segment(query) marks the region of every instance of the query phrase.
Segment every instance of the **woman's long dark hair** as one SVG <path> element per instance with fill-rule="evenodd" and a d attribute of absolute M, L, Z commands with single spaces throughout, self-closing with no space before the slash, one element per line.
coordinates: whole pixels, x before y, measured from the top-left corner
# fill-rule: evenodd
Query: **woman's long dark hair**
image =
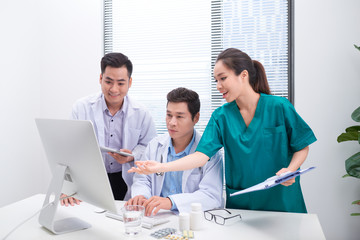
<path fill-rule="evenodd" d="M 247 70 L 249 74 L 249 82 L 251 86 L 255 92 L 260 93 L 270 94 L 270 90 L 266 75 L 265 70 L 263 66 L 259 61 L 253 60 L 244 52 L 238 49 L 234 48 L 228 48 L 219 54 L 216 62 L 221 60 L 229 69 L 233 70 L 237 77 L 242 71 Z"/>

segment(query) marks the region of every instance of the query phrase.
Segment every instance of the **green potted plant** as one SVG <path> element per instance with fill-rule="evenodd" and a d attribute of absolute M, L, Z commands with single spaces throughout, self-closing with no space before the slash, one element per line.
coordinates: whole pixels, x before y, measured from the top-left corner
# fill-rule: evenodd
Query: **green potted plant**
<path fill-rule="evenodd" d="M 351 177 L 360 178 L 360 152 L 357 152 L 346 160 L 345 162 L 345 166 L 347 174 L 342 177 Z M 338 142 L 351 141 L 358 141 L 359 145 L 360 143 L 360 125 L 355 125 L 357 126 L 353 126 L 346 128 L 345 133 L 340 134 L 337 139 Z M 354 121 L 359 122 L 360 122 L 360 107 L 359 107 L 352 113 L 351 117 Z M 360 205 L 360 200 L 355 201 L 351 203 Z M 350 215 L 355 216 L 360 216 L 360 213 L 353 213 Z M 360 51 L 360 47 L 355 45 L 353 46 Z"/>

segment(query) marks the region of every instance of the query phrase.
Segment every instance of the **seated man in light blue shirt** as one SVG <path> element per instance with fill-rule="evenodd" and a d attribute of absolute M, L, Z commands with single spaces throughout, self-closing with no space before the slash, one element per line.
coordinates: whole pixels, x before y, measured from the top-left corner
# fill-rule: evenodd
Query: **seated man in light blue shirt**
<path fill-rule="evenodd" d="M 148 175 L 143 175 L 135 174 L 131 191 L 132 198 L 125 204 L 130 205 L 141 205 L 145 206 L 145 216 L 155 215 L 161 209 L 183 212 L 190 212 L 190 205 L 194 202 L 198 202 L 202 204 L 203 210 L 207 210 L 215 208 L 222 207 L 223 201 L 222 195 L 223 183 L 222 157 L 218 152 L 207 164 L 200 168 L 183 171 L 160 173 Z M 161 162 L 168 162 L 176 160 L 194 152 L 200 140 L 201 136 L 194 128 L 199 119 L 200 102 L 198 94 L 191 90 L 184 88 L 177 88 L 168 93 L 167 98 L 166 124 L 169 133 L 156 137 L 150 141 L 146 149 L 142 160 L 155 160 Z"/>

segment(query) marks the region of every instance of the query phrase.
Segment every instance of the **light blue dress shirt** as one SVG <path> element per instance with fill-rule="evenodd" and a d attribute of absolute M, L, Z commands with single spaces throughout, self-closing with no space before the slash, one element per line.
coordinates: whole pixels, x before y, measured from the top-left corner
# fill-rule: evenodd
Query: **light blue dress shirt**
<path fill-rule="evenodd" d="M 122 106 L 120 110 L 113 115 L 111 115 L 104 98 L 104 95 L 102 95 L 102 105 L 104 121 L 104 125 L 105 147 L 107 147 L 118 150 L 122 148 L 122 138 L 123 130 L 124 116 L 124 112 L 127 108 L 127 102 L 125 97 Z M 105 152 L 103 155 L 106 170 L 109 173 L 114 173 L 122 171 L 122 165 L 118 163 L 115 159 Z"/>
<path fill-rule="evenodd" d="M 167 172 L 165 173 L 163 185 L 161 193 L 161 197 L 167 197 L 171 200 L 172 204 L 172 206 L 171 210 L 177 210 L 176 204 L 174 202 L 171 197 L 171 195 L 182 193 L 182 179 L 183 171 L 174 171 L 172 172 Z M 194 130 L 192 139 L 184 151 L 177 153 L 176 153 L 173 145 L 171 139 L 170 141 L 167 159 L 167 162 L 171 162 L 179 159 L 188 155 L 189 155 L 191 149 L 194 142 L 196 132 Z"/>

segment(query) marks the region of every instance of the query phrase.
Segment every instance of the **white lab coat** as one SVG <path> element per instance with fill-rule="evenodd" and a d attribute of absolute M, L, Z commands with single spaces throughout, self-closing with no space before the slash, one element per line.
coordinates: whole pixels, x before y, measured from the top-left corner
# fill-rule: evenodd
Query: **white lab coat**
<path fill-rule="evenodd" d="M 134 155 L 135 161 L 142 159 L 142 156 L 149 141 L 156 136 L 156 128 L 150 113 L 142 106 L 127 96 L 128 109 L 125 112 L 123 125 L 124 129 L 122 139 L 123 148 L 131 150 Z M 104 129 L 105 131 L 102 103 L 102 93 L 98 93 L 93 95 L 82 98 L 75 102 L 72 112 L 72 119 L 89 120 L 93 123 L 98 140 L 100 146 L 105 146 L 105 136 Z M 126 172 L 135 165 L 133 161 L 128 163 L 122 164 L 122 176 L 128 187 L 128 190 L 125 196 L 124 200 L 128 200 L 132 196 L 130 192 L 134 174 Z"/>
<path fill-rule="evenodd" d="M 182 178 L 182 193 L 180 194 L 171 195 L 171 196 L 177 207 L 179 212 L 191 212 L 191 203 L 197 202 L 201 203 L 204 211 L 215 208 L 223 207 L 223 172 L 222 157 L 220 153 L 218 152 L 202 167 L 184 171 Z M 142 195 L 148 198 L 155 196 L 160 196 L 165 175 L 161 176 L 157 176 L 156 174 L 146 175 L 135 174 L 131 194 L 133 198 L 138 195 Z M 161 155 L 164 163 L 167 161 L 168 150 L 170 141 L 171 139 L 168 133 L 152 139 L 146 148 L 143 160 L 155 160 L 161 162 Z M 195 140 L 191 149 L 190 154 L 195 152 L 197 146 L 202 136 L 196 131 Z"/>

